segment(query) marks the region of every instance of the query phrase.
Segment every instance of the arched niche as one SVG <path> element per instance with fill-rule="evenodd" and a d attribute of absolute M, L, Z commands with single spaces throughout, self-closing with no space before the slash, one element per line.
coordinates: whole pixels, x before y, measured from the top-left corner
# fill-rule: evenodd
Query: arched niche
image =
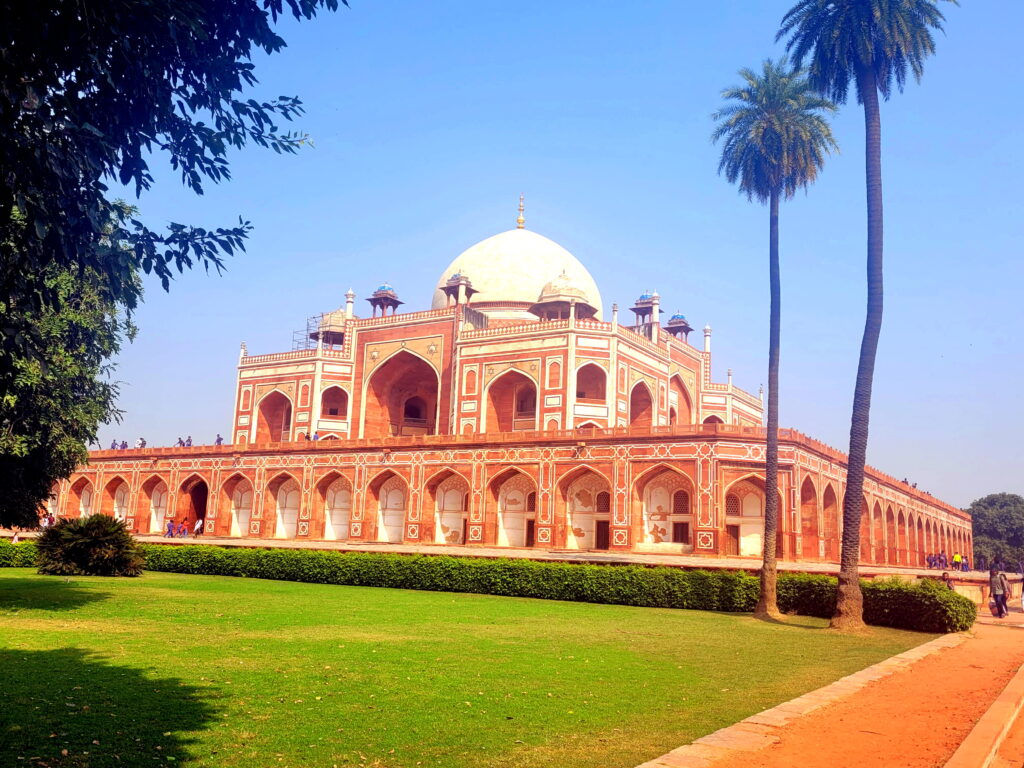
<path fill-rule="evenodd" d="M 291 401 L 285 394 L 278 390 L 274 390 L 263 397 L 258 404 L 256 444 L 287 442 L 291 440 L 292 415 L 293 411 Z"/>
<path fill-rule="evenodd" d="M 366 402 L 363 423 L 363 437 L 370 438 L 393 436 L 435 435 L 438 430 L 437 418 L 439 385 L 437 372 L 428 362 L 408 351 L 402 350 L 375 369 L 368 380 L 365 390 Z"/>

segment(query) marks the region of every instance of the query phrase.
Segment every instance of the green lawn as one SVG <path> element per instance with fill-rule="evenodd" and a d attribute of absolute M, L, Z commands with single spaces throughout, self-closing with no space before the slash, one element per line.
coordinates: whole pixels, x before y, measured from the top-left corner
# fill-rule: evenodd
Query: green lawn
<path fill-rule="evenodd" d="M 154 573 L 135 579 L 41 577 L 26 569 L 1 569 L 0 574 L 0 765 L 90 768 L 158 765 L 267 767 L 400 766 L 628 768 L 711 731 L 932 638 L 927 635 L 881 628 L 857 638 L 828 633 L 819 619 L 793 618 L 784 625 L 763 623 L 742 615 Z"/>

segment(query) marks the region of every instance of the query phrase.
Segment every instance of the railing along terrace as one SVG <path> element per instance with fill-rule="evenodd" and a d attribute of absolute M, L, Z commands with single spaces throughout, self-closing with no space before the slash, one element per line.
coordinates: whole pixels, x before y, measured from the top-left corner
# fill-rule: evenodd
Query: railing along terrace
<path fill-rule="evenodd" d="M 343 358 L 347 357 L 343 349 L 318 349 L 314 347 L 307 349 L 302 349 L 285 352 L 256 355 L 248 355 L 241 358 L 241 365 L 249 365 L 310 359 L 321 357 L 328 358 Z"/>
<path fill-rule="evenodd" d="M 392 451 L 396 449 L 458 444 L 520 444 L 533 442 L 598 441 L 626 438 L 665 437 L 742 437 L 760 440 L 766 439 L 767 431 L 764 427 L 722 424 L 678 424 L 659 426 L 635 426 L 562 430 L 529 430 L 495 433 L 386 436 L 373 438 L 304 440 L 244 445 L 196 445 L 189 447 L 157 447 L 92 450 L 89 459 L 148 459 L 155 462 L 159 459 L 207 454 L 298 452 L 332 452 L 342 450 L 372 449 Z M 962 518 L 964 511 L 869 465 L 867 469 L 871 480 L 898 488 L 907 495 L 933 506 L 941 507 Z M 844 467 L 848 459 L 842 452 L 795 429 L 779 429 L 780 442 L 794 444 L 823 455 Z"/>
<path fill-rule="evenodd" d="M 454 315 L 455 307 L 451 307 L 390 315 L 356 319 L 351 322 L 357 327 L 363 327 L 396 324 L 434 319 Z"/>
<path fill-rule="evenodd" d="M 461 331 L 460 338 L 465 339 L 485 338 L 499 336 L 540 333 L 552 330 L 568 329 L 569 325 L 569 320 L 555 320 L 551 321 L 540 321 L 515 325 L 500 326 Z"/>

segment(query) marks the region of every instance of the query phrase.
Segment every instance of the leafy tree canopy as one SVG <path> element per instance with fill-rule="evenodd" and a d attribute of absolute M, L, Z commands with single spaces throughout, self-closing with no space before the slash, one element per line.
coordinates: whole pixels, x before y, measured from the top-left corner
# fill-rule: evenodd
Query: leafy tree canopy
<path fill-rule="evenodd" d="M 4 483 L 0 525 L 28 519 L 47 497 L 53 479 L 67 475 L 85 456 L 84 443 L 93 437 L 99 424 L 114 415 L 115 388 L 101 379 L 106 360 L 115 353 L 142 291 L 140 274 L 154 274 L 166 289 L 174 274 L 197 265 L 221 269 L 223 257 L 242 249 L 251 225 L 240 218 L 236 226 L 210 229 L 172 222 L 164 232 L 150 229 L 128 209 L 109 199 L 110 183 L 132 186 L 137 197 L 154 183 L 149 164 L 156 157 L 166 158 L 185 186 L 202 195 L 204 183 L 229 180 L 228 150 L 252 143 L 282 153 L 294 152 L 308 139 L 304 134 L 279 131 L 278 124 L 302 113 L 301 101 L 287 95 L 265 101 L 243 98 L 243 91 L 256 84 L 252 54 L 279 52 L 286 44 L 272 29 L 282 15 L 311 20 L 320 9 L 337 10 L 339 0 L 109 0 L 83 3 L 60 0 L 0 0 L 0 253 L 0 482 Z"/>
<path fill-rule="evenodd" d="M 129 260 L 127 276 L 132 282 L 127 304 L 114 301 L 105 276 L 89 266 L 79 270 L 50 263 L 39 277 L 44 288 L 56 299 L 38 310 L 31 302 L 14 300 L 1 306 L 5 322 L 20 325 L 31 324 L 40 349 L 33 355 L 18 355 L 5 348 L 0 353 L 0 467 L 0 524 L 34 527 L 41 502 L 48 497 L 55 482 L 68 475 L 87 459 L 86 444 L 94 438 L 98 425 L 119 415 L 116 409 L 117 386 L 108 378 L 108 359 L 118 351 L 123 340 L 135 332 L 126 315 L 135 305 L 129 301 L 139 284 L 134 267 Z M 96 258 L 114 259 L 129 246 L 116 236 L 124 231 L 118 224 L 131 216 L 134 210 L 120 202 L 113 210 L 117 217 L 106 228 L 112 233 L 98 248 Z"/>
<path fill-rule="evenodd" d="M 973 528 L 975 539 L 982 537 L 1003 543 L 1013 548 L 1024 548 L 1024 497 L 1010 493 L 994 493 L 976 500 L 967 508 L 973 519 Z"/>
<path fill-rule="evenodd" d="M 124 237 L 132 249 L 117 260 L 106 259 L 95 246 L 111 218 L 107 184 L 116 181 L 133 187 L 138 195 L 153 184 L 147 157 L 163 152 L 186 186 L 201 194 L 204 180 L 219 182 L 230 178 L 227 149 L 252 143 L 281 152 L 294 152 L 306 139 L 306 135 L 278 130 L 276 119 L 290 120 L 302 111 L 299 99 L 285 96 L 267 101 L 242 100 L 241 91 L 257 82 L 251 58 L 255 49 L 274 54 L 286 45 L 270 26 L 286 11 L 299 20 L 313 18 L 319 8 L 337 9 L 338 0 L 152 0 L 145 2 L 68 3 L 63 0 L 6 0 L 0 4 L 4 21 L 0 38 L 0 238 L 3 269 L 0 284 L 4 296 L 31 296 L 42 303 L 56 301 L 56 291 L 32 278 L 49 264 L 94 269 L 107 276 L 115 299 L 138 294 L 131 266 L 159 277 L 165 288 L 173 273 L 199 263 L 220 268 L 221 255 L 242 247 L 248 224 L 213 231 L 174 223 L 164 232 L 155 232 L 136 219 L 127 220 Z M 30 226 L 12 228 L 15 209 L 23 214 Z"/>

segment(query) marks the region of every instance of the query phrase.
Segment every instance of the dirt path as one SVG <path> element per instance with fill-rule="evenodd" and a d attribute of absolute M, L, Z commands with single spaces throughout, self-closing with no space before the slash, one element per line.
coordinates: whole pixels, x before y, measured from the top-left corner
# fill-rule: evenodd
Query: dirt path
<path fill-rule="evenodd" d="M 854 695 L 794 721 L 780 731 L 781 741 L 769 748 L 715 763 L 715 768 L 857 768 L 880 765 L 889 768 L 937 768 L 945 763 L 1024 661 L 1024 630 L 1017 626 L 999 626 L 988 623 L 975 625 L 972 638 L 959 646 L 925 658 L 908 669 L 872 683 Z M 1016 612 L 1008 621 L 1018 625 L 1023 617 Z M 1020 727 L 1017 734 L 1024 741 Z"/>

